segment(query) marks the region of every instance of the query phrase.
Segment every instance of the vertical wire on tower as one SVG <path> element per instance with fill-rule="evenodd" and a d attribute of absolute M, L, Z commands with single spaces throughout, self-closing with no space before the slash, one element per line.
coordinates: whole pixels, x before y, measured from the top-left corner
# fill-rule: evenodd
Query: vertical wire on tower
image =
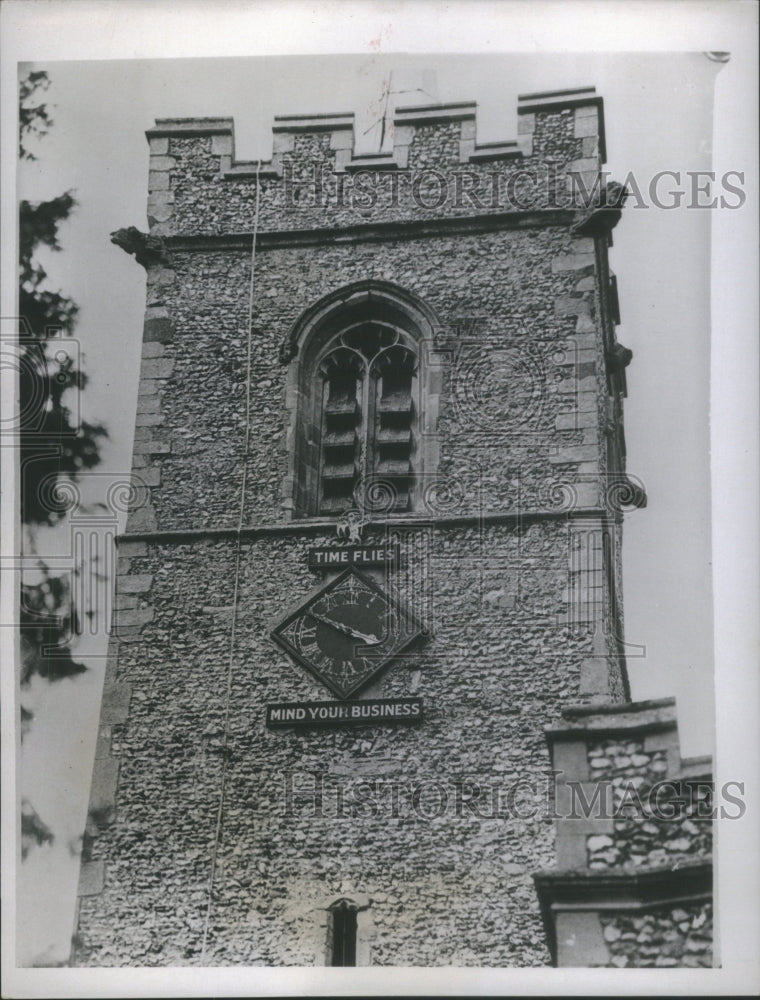
<path fill-rule="evenodd" d="M 260 197 L 260 173 L 261 161 L 257 160 L 255 181 L 256 187 L 250 270 L 246 360 L 245 369 L 245 420 L 239 512 L 235 540 L 235 555 L 232 609 L 224 716 L 224 731 L 222 753 L 222 775 L 209 880 L 207 904 L 204 922 L 200 964 L 205 964 L 208 934 L 217 866 L 217 858 L 223 823 L 228 757 L 228 735 L 232 680 L 236 635 L 236 625 L 239 589 L 241 554 L 241 535 L 245 511 L 250 436 L 251 368 L 256 253 Z"/>

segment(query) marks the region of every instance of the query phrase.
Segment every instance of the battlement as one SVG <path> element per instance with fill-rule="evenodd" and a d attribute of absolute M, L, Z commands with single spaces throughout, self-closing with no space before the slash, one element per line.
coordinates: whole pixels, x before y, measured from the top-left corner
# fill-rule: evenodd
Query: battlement
<path fill-rule="evenodd" d="M 587 191 L 593 189 L 605 158 L 603 104 L 592 88 L 518 97 L 518 136 L 491 143 L 477 143 L 477 104 L 471 101 L 397 108 L 389 126 L 393 147 L 370 153 L 357 153 L 354 113 L 274 116 L 273 151 L 269 161 L 237 160 L 235 153 L 234 121 L 230 118 L 159 119 L 146 133 L 150 147 L 149 215 L 155 235 L 183 235 L 249 229 L 250 208 L 259 184 L 261 221 L 267 229 L 309 228 L 318 224 L 319 214 L 330 213 L 332 225 L 349 225 L 375 218 L 449 216 L 515 209 L 558 207 L 557 198 L 567 196 L 565 208 L 574 205 L 570 174 L 577 174 Z M 194 211 L 201 201 L 207 208 L 202 218 Z"/>

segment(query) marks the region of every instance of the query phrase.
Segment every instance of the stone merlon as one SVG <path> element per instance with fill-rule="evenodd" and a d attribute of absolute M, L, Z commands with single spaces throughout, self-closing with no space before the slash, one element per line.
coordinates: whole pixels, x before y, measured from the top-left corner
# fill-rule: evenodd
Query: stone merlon
<path fill-rule="evenodd" d="M 574 89 L 519 95 L 517 115 L 537 114 L 569 109 L 587 109 L 593 112 L 595 109 L 598 121 L 599 153 L 602 164 L 606 162 L 606 151 L 603 98 L 595 93 L 595 87 Z M 582 133 L 590 136 L 591 131 Z"/>
<path fill-rule="evenodd" d="M 574 133 L 577 138 L 598 136 L 599 157 L 605 162 L 603 103 L 592 87 L 575 90 L 519 96 L 517 111 L 519 116 L 531 116 L 531 122 L 522 122 L 517 139 L 480 144 L 476 142 L 476 103 L 471 101 L 398 108 L 393 115 L 394 144 L 392 152 L 354 155 L 355 116 L 351 112 L 275 116 L 273 125 L 274 151 L 270 161 L 236 161 L 234 155 L 234 121 L 226 117 L 208 117 L 179 119 L 161 118 L 146 133 L 155 163 L 150 170 L 163 171 L 171 166 L 169 142 L 174 139 L 213 137 L 212 151 L 220 157 L 220 176 L 226 180 L 282 178 L 283 155 L 293 151 L 295 136 L 330 134 L 335 171 L 406 169 L 408 165 L 408 150 L 412 142 L 427 143 L 431 138 L 431 130 L 439 131 L 453 124 L 458 125 L 460 130 L 458 155 L 459 163 L 479 163 L 531 157 L 536 118 L 576 108 L 579 113 Z"/>

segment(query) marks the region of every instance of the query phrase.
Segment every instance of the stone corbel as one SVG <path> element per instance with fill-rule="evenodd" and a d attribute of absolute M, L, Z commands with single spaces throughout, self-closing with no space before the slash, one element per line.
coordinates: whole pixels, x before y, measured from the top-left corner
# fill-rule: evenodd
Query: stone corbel
<path fill-rule="evenodd" d="M 170 263 L 166 246 L 164 240 L 160 237 L 144 233 L 133 226 L 119 229 L 110 234 L 111 242 L 120 247 L 127 253 L 133 255 L 138 264 L 147 269 L 151 266 L 157 264 L 167 265 Z"/>
<path fill-rule="evenodd" d="M 607 353 L 605 359 L 607 374 L 615 376 L 623 376 L 625 368 L 630 364 L 633 356 L 633 352 L 620 343 L 615 343 Z"/>
<path fill-rule="evenodd" d="M 620 220 L 624 203 L 629 193 L 625 186 L 615 181 L 610 181 L 600 192 L 598 196 L 575 225 L 571 229 L 572 234 L 576 236 L 589 236 L 594 237 L 608 234 Z"/>

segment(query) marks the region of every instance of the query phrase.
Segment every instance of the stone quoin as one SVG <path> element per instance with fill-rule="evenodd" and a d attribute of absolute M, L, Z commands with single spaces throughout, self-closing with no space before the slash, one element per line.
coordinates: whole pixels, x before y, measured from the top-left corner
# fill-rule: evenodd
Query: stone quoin
<path fill-rule="evenodd" d="M 160 119 L 149 131 L 149 234 L 123 229 L 112 236 L 148 273 L 133 463 L 135 501 L 119 544 L 117 593 L 83 855 L 73 964 L 81 966 L 703 966 L 711 964 L 710 761 L 681 759 L 672 700 L 631 703 L 623 638 L 621 542 L 623 512 L 647 502 L 641 485 L 626 472 L 622 413 L 630 353 L 615 340 L 620 307 L 607 255 L 626 193 L 598 183 L 606 156 L 603 99 L 591 88 L 520 97 L 515 140 L 478 145 L 474 103 L 401 108 L 395 112 L 392 151 L 356 156 L 353 114 L 279 117 L 270 162 L 237 162 L 231 119 Z M 338 700 L 303 660 L 351 684 L 375 649 L 392 651 L 358 691 Z M 429 790 L 417 807 L 398 813 L 380 795 L 345 798 L 361 784 Z M 453 789 L 499 789 L 504 810 L 461 808 Z M 650 810 L 647 794 L 667 778 L 683 808 L 670 820 Z M 294 791 L 308 785 L 343 796 L 339 810 L 296 807 Z M 406 613 L 422 626 L 408 645 L 400 641 Z M 368 585 L 329 590 L 341 573 Z M 287 645 L 272 639 L 279 625 L 290 629 Z"/>

